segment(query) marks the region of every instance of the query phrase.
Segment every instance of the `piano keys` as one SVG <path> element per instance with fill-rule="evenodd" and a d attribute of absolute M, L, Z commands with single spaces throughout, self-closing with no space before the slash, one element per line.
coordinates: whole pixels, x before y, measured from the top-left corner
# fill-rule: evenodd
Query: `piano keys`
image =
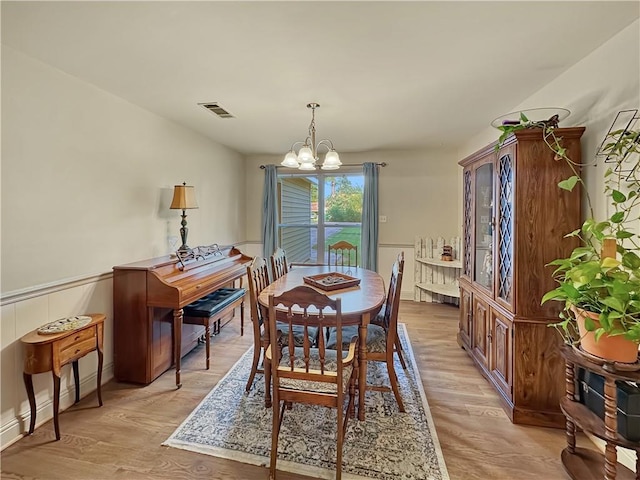
<path fill-rule="evenodd" d="M 147 385 L 174 365 L 176 369 L 176 386 L 180 388 L 180 358 L 197 345 L 197 339 L 202 335 L 203 327 L 195 325 L 183 325 L 183 307 L 220 288 L 232 285 L 235 280 L 240 279 L 246 274 L 246 268 L 253 259 L 234 247 L 219 247 L 215 246 L 192 249 L 196 254 L 179 259 L 166 256 L 113 267 L 114 329 L 114 377 L 119 381 Z"/>

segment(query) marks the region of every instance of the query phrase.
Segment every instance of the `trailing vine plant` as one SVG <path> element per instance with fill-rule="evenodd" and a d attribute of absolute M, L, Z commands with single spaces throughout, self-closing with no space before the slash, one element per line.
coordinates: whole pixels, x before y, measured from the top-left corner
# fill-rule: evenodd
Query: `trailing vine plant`
<path fill-rule="evenodd" d="M 638 226 L 640 205 L 638 161 L 640 157 L 640 130 L 629 129 L 610 131 L 599 151 L 614 168 L 607 168 L 604 174 L 604 194 L 614 211 L 603 221 L 596 221 L 590 196 L 580 172 L 587 164 L 576 163 L 569 157 L 561 137 L 557 136 L 558 116 L 545 121 L 531 121 L 521 112 L 519 121 L 508 121 L 497 127 L 501 132 L 496 149 L 500 148 L 506 139 L 515 131 L 540 127 L 545 144 L 554 152 L 555 161 L 563 161 L 571 168 L 572 175 L 558 183 L 559 188 L 570 191 L 580 184 L 586 199 L 589 215 L 580 229 L 567 233 L 564 237 L 578 237 L 582 244 L 574 250 L 569 257 L 554 260 L 548 264 L 556 268 L 552 275 L 560 286 L 544 295 L 542 303 L 551 300 L 564 302 L 564 307 L 559 315 L 561 321 L 553 324 L 560 332 L 567 343 L 579 342 L 572 306 L 598 313 L 600 326 L 587 319 L 586 330 L 594 331 L 597 339 L 604 334 L 622 335 L 640 344 L 640 255 L 640 239 L 631 227 Z M 616 242 L 617 258 L 603 258 L 601 254 L 602 245 L 607 240 Z"/>

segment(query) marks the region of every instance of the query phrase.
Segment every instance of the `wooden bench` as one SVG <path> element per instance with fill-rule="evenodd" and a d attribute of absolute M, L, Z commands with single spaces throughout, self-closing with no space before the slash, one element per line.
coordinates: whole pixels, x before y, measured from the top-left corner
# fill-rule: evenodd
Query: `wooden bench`
<path fill-rule="evenodd" d="M 244 288 L 221 288 L 190 304 L 184 308 L 183 319 L 183 324 L 201 325 L 205 327 L 206 363 L 206 369 L 209 369 L 210 363 L 210 341 L 211 327 L 213 327 L 213 334 L 218 334 L 220 331 L 222 319 L 232 316 L 236 307 L 240 305 L 241 335 L 244 333 L 244 299 L 246 291 Z"/>

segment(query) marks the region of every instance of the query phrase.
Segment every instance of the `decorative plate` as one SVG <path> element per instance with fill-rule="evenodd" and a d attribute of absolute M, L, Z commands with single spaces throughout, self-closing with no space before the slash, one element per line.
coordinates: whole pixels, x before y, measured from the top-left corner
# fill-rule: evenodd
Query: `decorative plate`
<path fill-rule="evenodd" d="M 336 272 L 325 273 L 316 275 L 303 277 L 305 283 L 323 290 L 328 291 L 337 290 L 359 285 L 361 280 L 361 279 L 340 273 Z"/>
<path fill-rule="evenodd" d="M 549 120 L 556 115 L 558 116 L 557 123 L 565 119 L 570 115 L 570 111 L 566 109 L 557 107 L 547 107 L 545 108 L 539 108 L 527 109 L 502 115 L 491 122 L 491 125 L 496 128 L 506 125 L 519 125 L 521 122 L 521 114 L 524 114 L 530 123 L 544 122 Z"/>
<path fill-rule="evenodd" d="M 53 334 L 74 330 L 82 327 L 91 322 L 92 318 L 89 316 L 73 316 L 69 317 L 63 318 L 45 324 L 38 328 L 37 332 L 42 335 Z"/>

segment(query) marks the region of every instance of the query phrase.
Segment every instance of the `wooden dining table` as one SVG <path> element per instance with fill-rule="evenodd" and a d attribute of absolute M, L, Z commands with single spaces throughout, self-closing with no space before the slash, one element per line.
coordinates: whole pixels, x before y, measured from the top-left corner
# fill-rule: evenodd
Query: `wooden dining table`
<path fill-rule="evenodd" d="M 359 420 L 364 420 L 365 416 L 365 407 L 364 409 L 367 366 L 367 349 L 366 345 L 367 329 L 371 319 L 377 315 L 385 300 L 385 287 L 383 278 L 376 272 L 358 267 L 326 266 L 295 266 L 287 273 L 265 288 L 259 295 L 258 301 L 265 312 L 268 308 L 270 295 L 278 296 L 284 292 L 305 284 L 304 277 L 318 275 L 323 273 L 336 272 L 360 279 L 360 284 L 349 288 L 327 291 L 314 287 L 320 292 L 326 294 L 332 299 L 341 298 L 342 308 L 342 325 L 359 325 L 359 335 L 358 416 Z M 275 311 L 281 312 L 284 320 L 287 311 L 283 309 Z"/>

